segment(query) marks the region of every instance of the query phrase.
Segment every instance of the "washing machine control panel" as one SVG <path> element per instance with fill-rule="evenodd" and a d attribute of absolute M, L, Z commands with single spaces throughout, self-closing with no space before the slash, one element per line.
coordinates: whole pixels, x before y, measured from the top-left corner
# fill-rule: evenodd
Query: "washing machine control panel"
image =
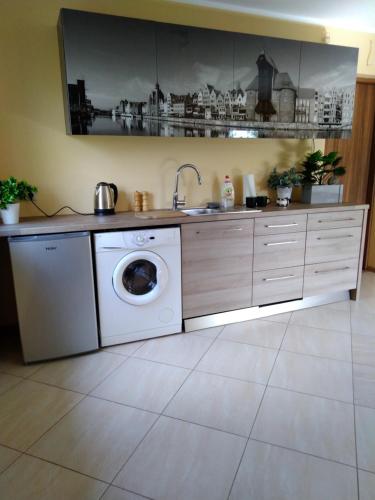
<path fill-rule="evenodd" d="M 144 246 L 145 244 L 148 240 L 147 234 L 143 232 L 135 232 L 133 238 L 134 243 L 138 246 Z"/>

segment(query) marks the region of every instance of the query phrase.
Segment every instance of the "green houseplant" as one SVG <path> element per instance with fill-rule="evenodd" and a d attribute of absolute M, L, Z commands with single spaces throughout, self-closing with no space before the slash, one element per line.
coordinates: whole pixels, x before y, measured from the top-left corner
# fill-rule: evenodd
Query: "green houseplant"
<path fill-rule="evenodd" d="M 303 203 L 336 203 L 342 201 L 343 189 L 343 185 L 339 183 L 339 178 L 346 174 L 346 167 L 340 165 L 342 158 L 337 152 L 330 152 L 325 155 L 319 149 L 317 151 L 307 154 L 302 164 L 301 178 L 301 182 L 303 186 L 302 199 Z"/>
<path fill-rule="evenodd" d="M 295 167 L 289 169 L 282 172 L 278 172 L 276 166 L 272 171 L 268 179 L 268 186 L 273 189 L 277 189 L 277 198 L 286 198 L 291 199 L 292 191 L 293 187 L 300 185 L 301 181 L 301 175 L 297 171 Z"/>
<path fill-rule="evenodd" d="M 20 201 L 25 200 L 33 200 L 33 194 L 37 192 L 37 188 L 22 180 L 18 181 L 15 177 L 11 176 L 4 180 L 0 180 L 0 210 L 4 225 L 5 224 L 14 224 L 19 222 L 19 211 Z"/>

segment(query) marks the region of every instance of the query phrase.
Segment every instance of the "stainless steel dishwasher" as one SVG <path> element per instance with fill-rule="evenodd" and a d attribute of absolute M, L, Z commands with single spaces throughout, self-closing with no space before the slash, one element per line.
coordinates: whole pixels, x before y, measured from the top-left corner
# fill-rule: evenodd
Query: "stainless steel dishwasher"
<path fill-rule="evenodd" d="M 31 362 L 62 357 L 98 349 L 98 337 L 90 234 L 85 232 L 18 237 L 8 238 L 9 243 L 16 296 L 17 307 L 24 361 Z"/>

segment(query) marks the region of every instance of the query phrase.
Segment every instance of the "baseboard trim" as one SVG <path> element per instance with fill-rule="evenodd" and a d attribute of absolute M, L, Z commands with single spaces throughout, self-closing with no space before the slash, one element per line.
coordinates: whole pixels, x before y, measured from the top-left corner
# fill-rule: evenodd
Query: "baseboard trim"
<path fill-rule="evenodd" d="M 272 315 L 295 311 L 303 309 L 336 302 L 349 300 L 349 291 L 344 291 L 327 294 L 286 302 L 264 306 L 259 306 L 231 311 L 187 319 L 184 320 L 184 331 L 189 332 L 212 327 L 223 326 L 228 324 L 267 317 Z"/>

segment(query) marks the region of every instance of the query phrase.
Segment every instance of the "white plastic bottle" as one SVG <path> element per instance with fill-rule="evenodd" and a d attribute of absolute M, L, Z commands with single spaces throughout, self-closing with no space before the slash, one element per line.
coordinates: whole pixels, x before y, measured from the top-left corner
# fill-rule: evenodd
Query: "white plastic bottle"
<path fill-rule="evenodd" d="M 226 209 L 233 208 L 234 206 L 234 198 L 235 196 L 233 184 L 230 178 L 230 176 L 226 175 L 222 186 L 221 199 L 221 204 L 222 208 Z"/>

